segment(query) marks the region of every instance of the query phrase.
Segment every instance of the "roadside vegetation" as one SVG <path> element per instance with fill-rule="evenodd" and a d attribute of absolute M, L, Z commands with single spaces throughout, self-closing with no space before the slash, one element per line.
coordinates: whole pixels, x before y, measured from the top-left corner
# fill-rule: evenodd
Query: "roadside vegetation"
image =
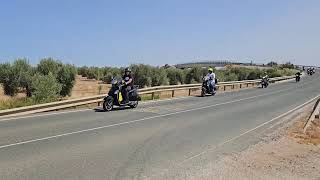
<path fill-rule="evenodd" d="M 70 64 L 64 64 L 57 60 L 50 58 L 43 58 L 36 66 L 32 66 L 27 59 L 18 59 L 11 63 L 0 63 L 0 83 L 3 89 L 5 95 L 13 97 L 8 100 L 0 101 L 0 110 L 56 101 L 64 98 L 70 96 L 75 83 L 76 75 L 80 75 L 89 79 L 101 80 L 105 83 L 110 83 L 114 77 L 120 78 L 123 72 L 124 68 L 108 67 L 76 67 Z M 174 85 L 200 83 L 203 77 L 207 72 L 207 67 L 197 66 L 187 69 L 181 69 L 168 66 L 158 67 L 142 64 L 134 64 L 130 65 L 134 78 L 135 84 L 141 88 L 146 87 L 166 85 Z M 225 81 L 236 81 L 257 79 L 262 77 L 266 71 L 270 78 L 275 77 L 291 75 L 295 73 L 294 65 L 290 63 L 283 65 L 279 65 L 270 61 L 270 68 L 266 69 L 250 68 L 228 66 L 222 70 L 217 70 L 213 67 L 217 77 L 220 82 Z M 25 97 L 17 97 L 17 93 L 24 93 Z M 147 99 L 148 97 L 143 97 Z"/>
<path fill-rule="evenodd" d="M 165 85 L 170 85 L 189 84 L 198 83 L 202 82 L 202 78 L 207 72 L 207 67 L 197 66 L 187 69 L 181 69 L 173 67 L 163 66 L 165 67 L 156 67 L 148 65 L 142 64 L 135 64 L 130 66 L 135 79 L 135 83 L 141 87 L 147 87 Z M 258 79 L 262 77 L 266 71 L 270 78 L 291 75 L 293 75 L 296 71 L 293 64 L 289 63 L 282 65 L 278 65 L 273 62 L 272 66 L 267 69 L 249 68 L 228 66 L 223 70 L 217 70 L 213 67 L 214 70 L 219 81 L 234 81 L 249 80 Z M 100 68 L 96 67 L 90 67 L 84 66 L 78 68 L 78 74 L 89 79 L 101 80 L 106 83 L 110 83 L 113 77 L 121 77 L 122 71 L 123 73 L 123 68 L 105 67 Z"/>
<path fill-rule="evenodd" d="M 14 97 L 12 99 L 0 102 L 0 109 L 5 109 L 24 106 L 50 102 L 56 101 L 64 97 L 69 96 L 74 85 L 75 81 L 75 77 L 77 73 L 77 70 L 75 66 L 68 64 L 64 64 L 61 62 L 50 58 L 46 58 L 41 60 L 37 66 L 31 66 L 27 59 L 18 59 L 11 63 L 6 63 L 0 64 L 0 82 L 3 88 L 5 96 L 6 95 Z M 25 97 L 21 98 L 15 96 L 20 92 L 25 93 Z"/>

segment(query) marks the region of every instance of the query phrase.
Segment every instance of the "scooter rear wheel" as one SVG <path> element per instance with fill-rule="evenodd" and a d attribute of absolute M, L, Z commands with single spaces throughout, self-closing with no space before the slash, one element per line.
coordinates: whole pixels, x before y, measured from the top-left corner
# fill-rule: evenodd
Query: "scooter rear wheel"
<path fill-rule="evenodd" d="M 104 111 L 109 111 L 113 110 L 113 102 L 110 98 L 110 100 L 105 100 L 103 103 L 103 107 Z"/>
<path fill-rule="evenodd" d="M 138 101 L 135 101 L 134 103 L 129 106 L 132 108 L 136 108 L 138 105 Z"/>
<path fill-rule="evenodd" d="M 202 89 L 201 93 L 201 97 L 205 97 L 206 95 L 206 90 L 204 89 Z"/>

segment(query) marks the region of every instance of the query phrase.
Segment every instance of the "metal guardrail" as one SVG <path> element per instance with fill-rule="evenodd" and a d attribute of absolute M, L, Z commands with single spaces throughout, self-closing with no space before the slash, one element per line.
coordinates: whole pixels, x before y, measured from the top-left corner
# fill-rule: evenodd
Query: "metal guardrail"
<path fill-rule="evenodd" d="M 305 124 L 303 130 L 303 131 L 305 134 L 307 130 L 310 126 L 313 120 L 314 121 L 315 119 L 319 119 L 320 109 L 320 99 L 318 99 L 313 109 L 312 113 L 308 119 L 308 120 Z"/>
<path fill-rule="evenodd" d="M 94 96 L 81 98 L 77 99 L 73 99 L 55 102 L 43 104 L 36 105 L 4 110 L 0 110 L 0 116 L 13 116 L 45 112 L 63 109 L 89 104 L 97 103 L 101 103 L 106 94 L 102 94 L 104 95 L 100 95 Z M 200 89 L 202 84 L 185 84 L 187 85 L 182 85 L 162 86 L 154 87 L 139 89 L 139 95 L 151 94 L 151 99 L 155 99 L 155 94 L 160 92 L 171 91 L 173 98 L 175 95 L 175 91 L 184 90 L 189 90 L 189 97 L 192 91 Z M 239 86 L 239 88 L 243 88 L 244 86 L 249 87 L 249 85 L 253 86 L 260 83 L 261 79 L 256 80 L 237 81 L 227 82 L 219 82 L 217 86 L 219 91 L 220 90 L 226 91 L 227 87 L 231 87 L 231 89 L 235 89 L 235 86 Z M 278 81 L 286 80 L 294 78 L 296 76 L 283 76 L 285 77 L 270 78 L 271 83 Z"/>

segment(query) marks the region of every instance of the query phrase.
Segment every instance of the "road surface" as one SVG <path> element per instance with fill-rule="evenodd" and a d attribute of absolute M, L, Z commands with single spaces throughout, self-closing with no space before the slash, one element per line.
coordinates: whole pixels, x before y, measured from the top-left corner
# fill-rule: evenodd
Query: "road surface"
<path fill-rule="evenodd" d="M 258 140 L 259 134 L 278 121 L 278 116 L 302 104 L 320 93 L 320 76 L 317 74 L 311 77 L 306 75 L 298 84 L 293 81 L 275 84 L 266 89 L 255 88 L 236 92 L 221 93 L 213 97 L 202 98 L 198 97 L 193 97 L 141 104 L 137 109 L 118 110 L 106 113 L 98 110 L 86 110 L 61 114 L 45 114 L 25 118 L 7 119 L 0 119 L 0 179 L 142 179 L 172 179 L 176 177 L 181 178 L 195 167 L 213 161 L 226 153 L 239 151 Z"/>

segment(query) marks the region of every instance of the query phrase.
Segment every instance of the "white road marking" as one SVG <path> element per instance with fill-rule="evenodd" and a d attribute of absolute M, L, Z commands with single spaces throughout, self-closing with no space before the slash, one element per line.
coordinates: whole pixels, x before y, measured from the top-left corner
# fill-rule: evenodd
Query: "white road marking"
<path fill-rule="evenodd" d="M 89 111 L 93 109 L 81 109 L 81 110 L 65 111 L 55 112 L 51 113 L 35 114 L 37 115 L 22 116 L 12 117 L 10 118 L 0 119 L 0 122 L 5 121 L 13 120 L 18 119 L 23 119 L 36 117 L 49 116 L 62 114 L 66 114 L 70 113 L 79 112 Z"/>
<path fill-rule="evenodd" d="M 317 95 L 317 96 L 302 104 L 280 115 L 270 120 L 255 127 L 242 133 L 239 135 L 231 138 L 217 145 L 207 149 L 182 161 L 176 164 L 176 166 L 181 166 L 185 163 L 189 161 L 216 149 L 223 146 L 224 145 L 233 141 L 260 128 L 274 121 L 291 113 L 305 106 L 313 101 L 314 101 L 320 97 L 320 95 Z M 166 173 L 170 171 L 170 169 L 163 169 L 163 172 L 158 174 L 147 177 L 145 175 L 145 180 L 149 179 L 157 175 L 161 175 Z"/>
<path fill-rule="evenodd" d="M 268 124 L 274 121 L 291 113 L 301 108 L 315 100 L 319 98 L 320 96 L 320 95 L 317 95 L 317 96 L 306 102 L 284 113 L 264 123 L 260 124 L 260 125 L 245 132 L 226 141 L 219 144 L 218 145 L 208 149 L 198 154 L 193 156 L 186 159 L 180 163 L 178 164 L 182 164 L 199 156 L 206 153 L 207 152 L 215 149 L 239 138 L 249 133 L 258 129 L 263 126 Z"/>

